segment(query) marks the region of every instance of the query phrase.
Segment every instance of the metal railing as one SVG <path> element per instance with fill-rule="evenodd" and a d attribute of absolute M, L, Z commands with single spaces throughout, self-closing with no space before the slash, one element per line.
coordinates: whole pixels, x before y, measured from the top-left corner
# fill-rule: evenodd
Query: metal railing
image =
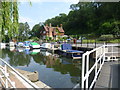
<path fill-rule="evenodd" d="M 100 47 L 94 49 L 90 51 L 87 51 L 87 52 L 83 54 L 82 59 L 82 75 L 81 88 L 87 89 L 91 89 L 95 87 L 94 86 L 101 70 L 103 65 L 105 61 L 115 60 L 119 60 L 115 58 L 112 57 L 116 57 L 120 56 L 117 54 L 120 53 L 118 49 L 119 44 L 118 46 L 117 44 L 115 45 L 104 45 Z M 91 57 L 93 60 L 94 58 L 94 64 L 90 66 Z M 91 74 L 93 75 L 92 80 L 91 80 L 90 76 Z M 108 57 L 110 58 L 107 58 Z"/>
<path fill-rule="evenodd" d="M 32 88 L 37 89 L 41 87 L 39 87 L 33 83 L 29 80 L 16 70 L 7 63 L 7 62 L 0 58 L 1 64 L 2 64 L 0 68 L 0 78 L 1 80 L 0 81 L 3 87 L 6 88 L 18 88 L 14 85 L 16 85 L 16 83 L 10 79 L 9 75 L 10 71 L 14 72 L 15 74 L 16 75 L 22 79 L 23 83 L 23 86 L 26 82 L 28 84 L 25 84 L 30 86 L 24 86 L 27 88 Z M 21 88 L 22 88 L 22 87 L 21 86 Z"/>

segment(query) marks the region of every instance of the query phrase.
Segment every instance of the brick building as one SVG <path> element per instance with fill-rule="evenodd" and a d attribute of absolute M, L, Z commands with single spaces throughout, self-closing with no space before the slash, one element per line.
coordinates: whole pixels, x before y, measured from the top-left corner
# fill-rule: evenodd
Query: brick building
<path fill-rule="evenodd" d="M 51 23 L 48 27 L 48 25 L 47 23 L 44 27 L 43 25 L 43 30 L 41 30 L 40 34 L 44 40 L 46 37 L 52 37 L 50 38 L 54 39 L 52 38 L 57 39 L 58 36 L 64 36 L 64 31 L 61 23 L 59 28 L 58 26 L 56 27 L 52 27 Z"/>

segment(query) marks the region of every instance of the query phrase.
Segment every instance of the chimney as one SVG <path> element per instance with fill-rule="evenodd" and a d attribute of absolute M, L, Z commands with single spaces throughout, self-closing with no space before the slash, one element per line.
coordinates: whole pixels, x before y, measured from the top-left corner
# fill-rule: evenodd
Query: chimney
<path fill-rule="evenodd" d="M 48 24 L 45 25 L 48 26 Z"/>
<path fill-rule="evenodd" d="M 50 22 L 49 26 L 52 27 L 51 23 Z"/>
<path fill-rule="evenodd" d="M 62 28 L 62 24 L 60 24 L 61 29 Z"/>

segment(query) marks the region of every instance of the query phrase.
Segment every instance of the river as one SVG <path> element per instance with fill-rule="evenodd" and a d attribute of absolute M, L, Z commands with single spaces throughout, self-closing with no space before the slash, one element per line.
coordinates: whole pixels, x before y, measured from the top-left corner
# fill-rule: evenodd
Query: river
<path fill-rule="evenodd" d="M 31 50 L 22 48 L 10 48 L 8 47 L 5 49 L 0 50 L 2 53 L 1 59 L 2 58 L 9 63 L 12 67 L 32 72 L 37 71 L 39 74 L 39 80 L 43 82 L 49 86 L 53 88 L 71 88 L 73 87 L 80 82 L 81 78 L 81 60 L 74 60 L 69 58 L 58 56 L 60 55 L 53 54 L 47 51 L 42 51 L 39 49 L 35 49 Z"/>

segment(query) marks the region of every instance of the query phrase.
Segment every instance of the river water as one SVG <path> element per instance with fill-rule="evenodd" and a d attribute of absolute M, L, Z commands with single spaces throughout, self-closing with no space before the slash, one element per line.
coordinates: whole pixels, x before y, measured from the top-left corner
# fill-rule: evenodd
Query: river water
<path fill-rule="evenodd" d="M 53 54 L 47 51 L 41 51 L 40 49 L 36 49 L 32 50 L 20 48 L 8 48 L 0 50 L 2 52 L 2 56 L 0 56 L 12 66 L 12 67 L 17 68 L 23 70 L 29 71 L 31 72 L 38 71 L 39 75 L 39 80 L 40 80 L 49 86 L 53 88 L 71 88 L 73 87 L 80 82 L 81 70 L 81 60 L 74 60 L 69 58 L 58 56 L 60 55 Z"/>

